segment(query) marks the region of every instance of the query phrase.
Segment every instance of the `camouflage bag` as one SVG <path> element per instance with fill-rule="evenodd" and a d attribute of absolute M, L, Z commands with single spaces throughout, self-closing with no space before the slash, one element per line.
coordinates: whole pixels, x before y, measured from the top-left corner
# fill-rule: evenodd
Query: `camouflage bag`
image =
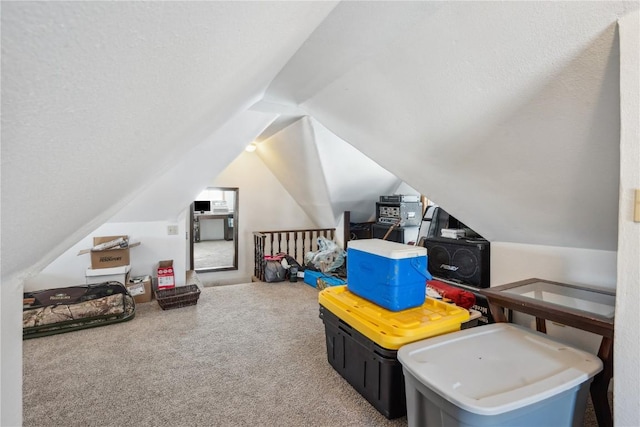
<path fill-rule="evenodd" d="M 33 338 L 124 321 L 132 319 L 135 314 L 135 302 L 124 285 L 118 282 L 104 282 L 104 283 L 53 289 L 23 293 L 23 339 Z"/>

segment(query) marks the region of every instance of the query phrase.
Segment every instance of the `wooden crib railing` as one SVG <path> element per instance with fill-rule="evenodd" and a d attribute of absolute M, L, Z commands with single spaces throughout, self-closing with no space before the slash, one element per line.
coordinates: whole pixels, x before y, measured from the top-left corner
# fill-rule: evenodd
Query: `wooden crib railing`
<path fill-rule="evenodd" d="M 284 253 L 292 257 L 300 264 L 304 266 L 304 257 L 307 252 L 318 250 L 317 238 L 322 236 L 330 240 L 334 240 L 335 234 L 335 228 L 324 228 L 320 229 L 285 230 L 253 232 L 254 244 L 254 275 L 252 280 L 257 281 L 264 281 L 264 265 L 263 261 L 265 255 L 274 255 L 280 253 Z"/>

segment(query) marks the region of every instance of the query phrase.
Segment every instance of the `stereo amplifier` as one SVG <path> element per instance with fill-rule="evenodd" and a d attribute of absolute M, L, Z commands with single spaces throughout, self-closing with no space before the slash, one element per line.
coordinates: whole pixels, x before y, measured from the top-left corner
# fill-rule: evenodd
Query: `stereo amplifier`
<path fill-rule="evenodd" d="M 419 202 L 419 196 L 415 195 L 390 195 L 386 196 L 380 196 L 380 200 L 379 201 L 383 203 L 391 203 L 414 202 Z"/>
<path fill-rule="evenodd" d="M 391 223 L 396 223 L 399 219 L 400 223 L 399 226 L 419 226 L 422 219 L 422 207 L 420 202 L 384 203 L 378 202 L 376 205 L 376 222 Z"/>

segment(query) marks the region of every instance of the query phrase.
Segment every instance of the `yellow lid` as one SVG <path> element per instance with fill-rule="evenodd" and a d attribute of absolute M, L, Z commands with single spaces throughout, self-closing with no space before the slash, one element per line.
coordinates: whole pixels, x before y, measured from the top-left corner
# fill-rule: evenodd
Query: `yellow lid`
<path fill-rule="evenodd" d="M 347 286 L 334 286 L 322 290 L 319 294 L 319 303 L 339 318 L 383 348 L 395 350 L 406 344 L 427 338 L 458 330 L 463 322 L 469 321 L 469 311 L 458 306 L 427 297 L 423 306 L 400 311 L 390 311 L 356 295 L 348 291 Z"/>

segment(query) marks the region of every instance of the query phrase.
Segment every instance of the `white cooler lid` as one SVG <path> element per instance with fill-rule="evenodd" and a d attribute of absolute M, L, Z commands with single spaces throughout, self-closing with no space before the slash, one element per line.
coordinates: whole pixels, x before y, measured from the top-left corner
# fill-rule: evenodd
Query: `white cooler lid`
<path fill-rule="evenodd" d="M 427 255 L 426 247 L 409 245 L 380 239 L 360 239 L 348 241 L 347 248 L 369 253 L 393 259 L 413 258 Z"/>
<path fill-rule="evenodd" d="M 602 362 L 597 356 L 555 341 L 537 332 L 510 323 L 495 323 L 451 333 L 406 345 L 398 350 L 397 356 L 403 367 L 428 388 L 463 410 L 481 415 L 496 415 L 533 404 L 582 384 L 602 370 Z"/>

